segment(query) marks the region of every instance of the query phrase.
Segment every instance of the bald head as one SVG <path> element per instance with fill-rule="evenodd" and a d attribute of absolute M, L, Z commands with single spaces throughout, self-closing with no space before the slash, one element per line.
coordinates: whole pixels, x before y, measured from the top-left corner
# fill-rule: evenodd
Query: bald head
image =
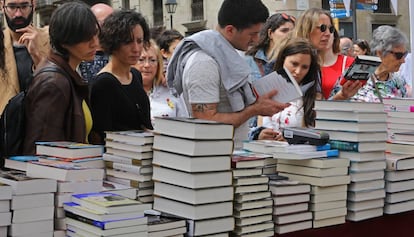
<path fill-rule="evenodd" d="M 113 12 L 113 8 L 110 6 L 106 4 L 102 3 L 98 3 L 94 5 L 91 8 L 92 11 L 96 17 L 99 23 L 102 24 L 102 23 L 105 19 L 108 16 Z"/>

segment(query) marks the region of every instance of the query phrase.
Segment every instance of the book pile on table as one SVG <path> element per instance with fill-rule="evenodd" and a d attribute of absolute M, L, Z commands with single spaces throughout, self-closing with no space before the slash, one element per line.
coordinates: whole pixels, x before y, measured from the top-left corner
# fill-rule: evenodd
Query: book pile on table
<path fill-rule="evenodd" d="M 181 218 L 169 217 L 157 215 L 146 215 L 148 218 L 148 237 L 157 237 L 178 236 L 182 236 L 187 232 L 186 221 L 186 220 Z"/>
<path fill-rule="evenodd" d="M 234 191 L 235 193 L 234 204 L 235 228 L 232 234 L 234 236 L 247 236 L 251 235 L 264 236 L 274 236 L 274 225 L 272 221 L 272 210 L 273 202 L 269 190 L 269 176 L 265 176 L 262 169 L 264 166 L 275 165 L 276 161 L 272 156 L 261 153 L 257 153 L 244 151 L 234 151 L 232 158 L 233 178 Z"/>
<path fill-rule="evenodd" d="M 351 180 L 348 189 L 347 220 L 354 221 L 359 221 L 383 215 L 383 210 L 385 194 L 384 185 L 385 151 L 387 136 L 387 115 L 384 111 L 384 105 L 380 103 L 357 102 L 345 101 L 315 101 L 316 118 L 315 127 L 329 134 L 331 146 L 340 150 L 339 157 L 349 159 L 350 161 L 349 172 Z"/>
<path fill-rule="evenodd" d="M 76 194 L 72 195 L 71 202 L 64 203 L 64 208 L 66 215 L 65 221 L 67 226 L 66 236 L 124 236 L 148 236 L 148 219 L 144 216 L 144 212 L 151 209 L 151 204 L 147 204 L 112 193 L 85 193 L 81 194 Z"/>
<path fill-rule="evenodd" d="M 310 185 L 296 181 L 290 180 L 284 176 L 275 176 L 275 178 L 269 182 L 269 190 L 271 191 L 273 200 L 273 220 L 275 224 L 275 233 L 281 234 L 312 228 L 312 212 L 309 211 L 310 191 Z"/>
<path fill-rule="evenodd" d="M 82 162 L 74 162 L 71 160 L 76 160 L 83 159 L 87 157 L 99 157 L 100 159 L 90 161 L 98 161 L 103 165 L 102 157 L 103 147 L 98 145 L 91 145 L 72 142 L 42 142 L 36 144 L 36 153 L 40 155 L 48 155 L 48 158 L 41 158 L 37 161 L 28 162 L 26 166 L 26 171 L 28 176 L 38 178 L 45 178 L 57 180 L 57 190 L 54 197 L 54 205 L 56 209 L 55 220 L 55 230 L 66 231 L 65 218 L 63 207 L 63 203 L 71 201 L 71 195 L 86 192 L 98 192 L 102 191 L 102 186 L 104 174 L 104 170 L 101 165 L 91 168 L 95 166 L 84 166 Z M 66 160 L 50 158 L 52 157 L 63 157 Z"/>
<path fill-rule="evenodd" d="M 0 236 L 7 236 L 7 229 L 9 225 L 10 227 L 11 221 L 11 217 L 10 204 L 12 197 L 12 190 L 11 186 L 4 183 L 0 182 Z"/>
<path fill-rule="evenodd" d="M 54 236 L 54 192 L 56 192 L 56 180 L 50 179 L 28 177 L 23 171 L 0 171 L 0 182 L 10 185 L 12 190 L 12 196 L 10 205 L 10 209 L 12 214 L 11 223 L 8 230 L 8 236 L 23 236 L 46 237 L 50 237 Z M 4 192 L 1 192 L 0 196 L 2 196 Z M 8 193 L 6 189 L 4 193 Z"/>
<path fill-rule="evenodd" d="M 289 179 L 309 184 L 311 185 L 310 206 L 313 216 L 313 228 L 316 228 L 344 223 L 345 222 L 347 190 L 347 185 L 350 181 L 350 177 L 348 173 L 349 160 L 341 158 L 314 158 L 312 159 L 298 160 L 282 159 L 278 159 L 277 169 L 279 175 L 288 177 Z"/>
<path fill-rule="evenodd" d="M 106 181 L 105 190 L 126 195 L 126 192 L 133 196 L 132 192 L 135 192 L 135 199 L 144 202 L 149 203 L 153 201 L 153 183 L 151 179 L 153 170 L 152 165 L 152 160 L 153 154 L 152 150 L 153 142 L 153 133 L 140 130 L 133 130 L 129 131 L 106 131 L 106 151 L 103 155 L 106 168 Z"/>
<path fill-rule="evenodd" d="M 155 117 L 154 154 L 153 161 L 154 169 L 153 173 L 154 187 L 154 209 L 164 213 L 187 219 L 188 231 L 186 235 L 195 236 L 224 233 L 226 235 L 234 228 L 233 205 L 233 193 L 231 163 L 231 155 L 233 151 L 233 137 L 234 129 L 232 125 L 211 121 L 189 118 L 179 118 Z"/>

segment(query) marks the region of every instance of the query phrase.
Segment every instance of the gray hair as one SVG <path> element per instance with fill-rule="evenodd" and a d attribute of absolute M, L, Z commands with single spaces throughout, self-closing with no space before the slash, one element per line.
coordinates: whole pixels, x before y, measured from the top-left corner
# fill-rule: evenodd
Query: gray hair
<path fill-rule="evenodd" d="M 381 51 L 384 56 L 395 47 L 402 46 L 407 46 L 408 42 L 407 36 L 400 30 L 394 27 L 386 25 L 383 25 L 374 30 L 372 39 L 370 43 L 371 50 L 375 56 L 376 51 Z"/>

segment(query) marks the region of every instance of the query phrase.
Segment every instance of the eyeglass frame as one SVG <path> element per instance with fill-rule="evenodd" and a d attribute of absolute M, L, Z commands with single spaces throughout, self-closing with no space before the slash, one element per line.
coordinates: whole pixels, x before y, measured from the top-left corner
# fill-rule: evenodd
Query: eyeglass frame
<path fill-rule="evenodd" d="M 328 28 L 329 27 L 325 24 L 322 24 L 316 27 L 317 28 L 323 33 L 327 30 L 329 30 L 329 33 L 332 33 L 330 34 L 334 33 L 335 29 L 336 28 L 332 25 Z"/>
<path fill-rule="evenodd" d="M 4 11 L 10 14 L 14 14 L 18 11 L 16 10 L 20 10 L 21 13 L 26 14 L 30 12 L 33 8 L 34 7 L 32 3 L 24 2 L 26 3 L 18 4 L 14 3 L 10 3 L 6 5 L 3 6 Z M 16 8 L 13 10 L 9 8 L 11 8 Z M 22 9 L 24 8 L 27 8 L 27 10 Z"/>
<path fill-rule="evenodd" d="M 149 58 L 143 59 L 139 58 L 137 62 L 137 64 L 141 65 L 145 65 L 147 62 L 148 64 L 153 66 L 158 65 L 158 61 L 157 59 L 153 59 Z"/>
<path fill-rule="evenodd" d="M 401 60 L 401 59 L 406 57 L 407 56 L 409 52 L 408 51 L 402 52 L 396 52 L 389 50 L 385 52 L 387 52 L 393 54 L 397 60 Z"/>

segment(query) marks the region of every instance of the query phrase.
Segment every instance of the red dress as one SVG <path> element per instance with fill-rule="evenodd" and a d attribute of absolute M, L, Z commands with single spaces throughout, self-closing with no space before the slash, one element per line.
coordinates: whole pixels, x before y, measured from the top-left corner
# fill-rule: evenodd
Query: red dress
<path fill-rule="evenodd" d="M 322 74 L 321 81 L 322 79 L 322 92 L 325 99 L 328 99 L 330 94 L 338 79 L 342 73 L 343 61 L 345 57 L 344 55 L 338 55 L 337 61 L 334 64 L 330 66 L 323 66 L 321 70 Z M 347 56 L 346 58 L 345 69 L 346 69 L 351 65 L 355 58 Z"/>

